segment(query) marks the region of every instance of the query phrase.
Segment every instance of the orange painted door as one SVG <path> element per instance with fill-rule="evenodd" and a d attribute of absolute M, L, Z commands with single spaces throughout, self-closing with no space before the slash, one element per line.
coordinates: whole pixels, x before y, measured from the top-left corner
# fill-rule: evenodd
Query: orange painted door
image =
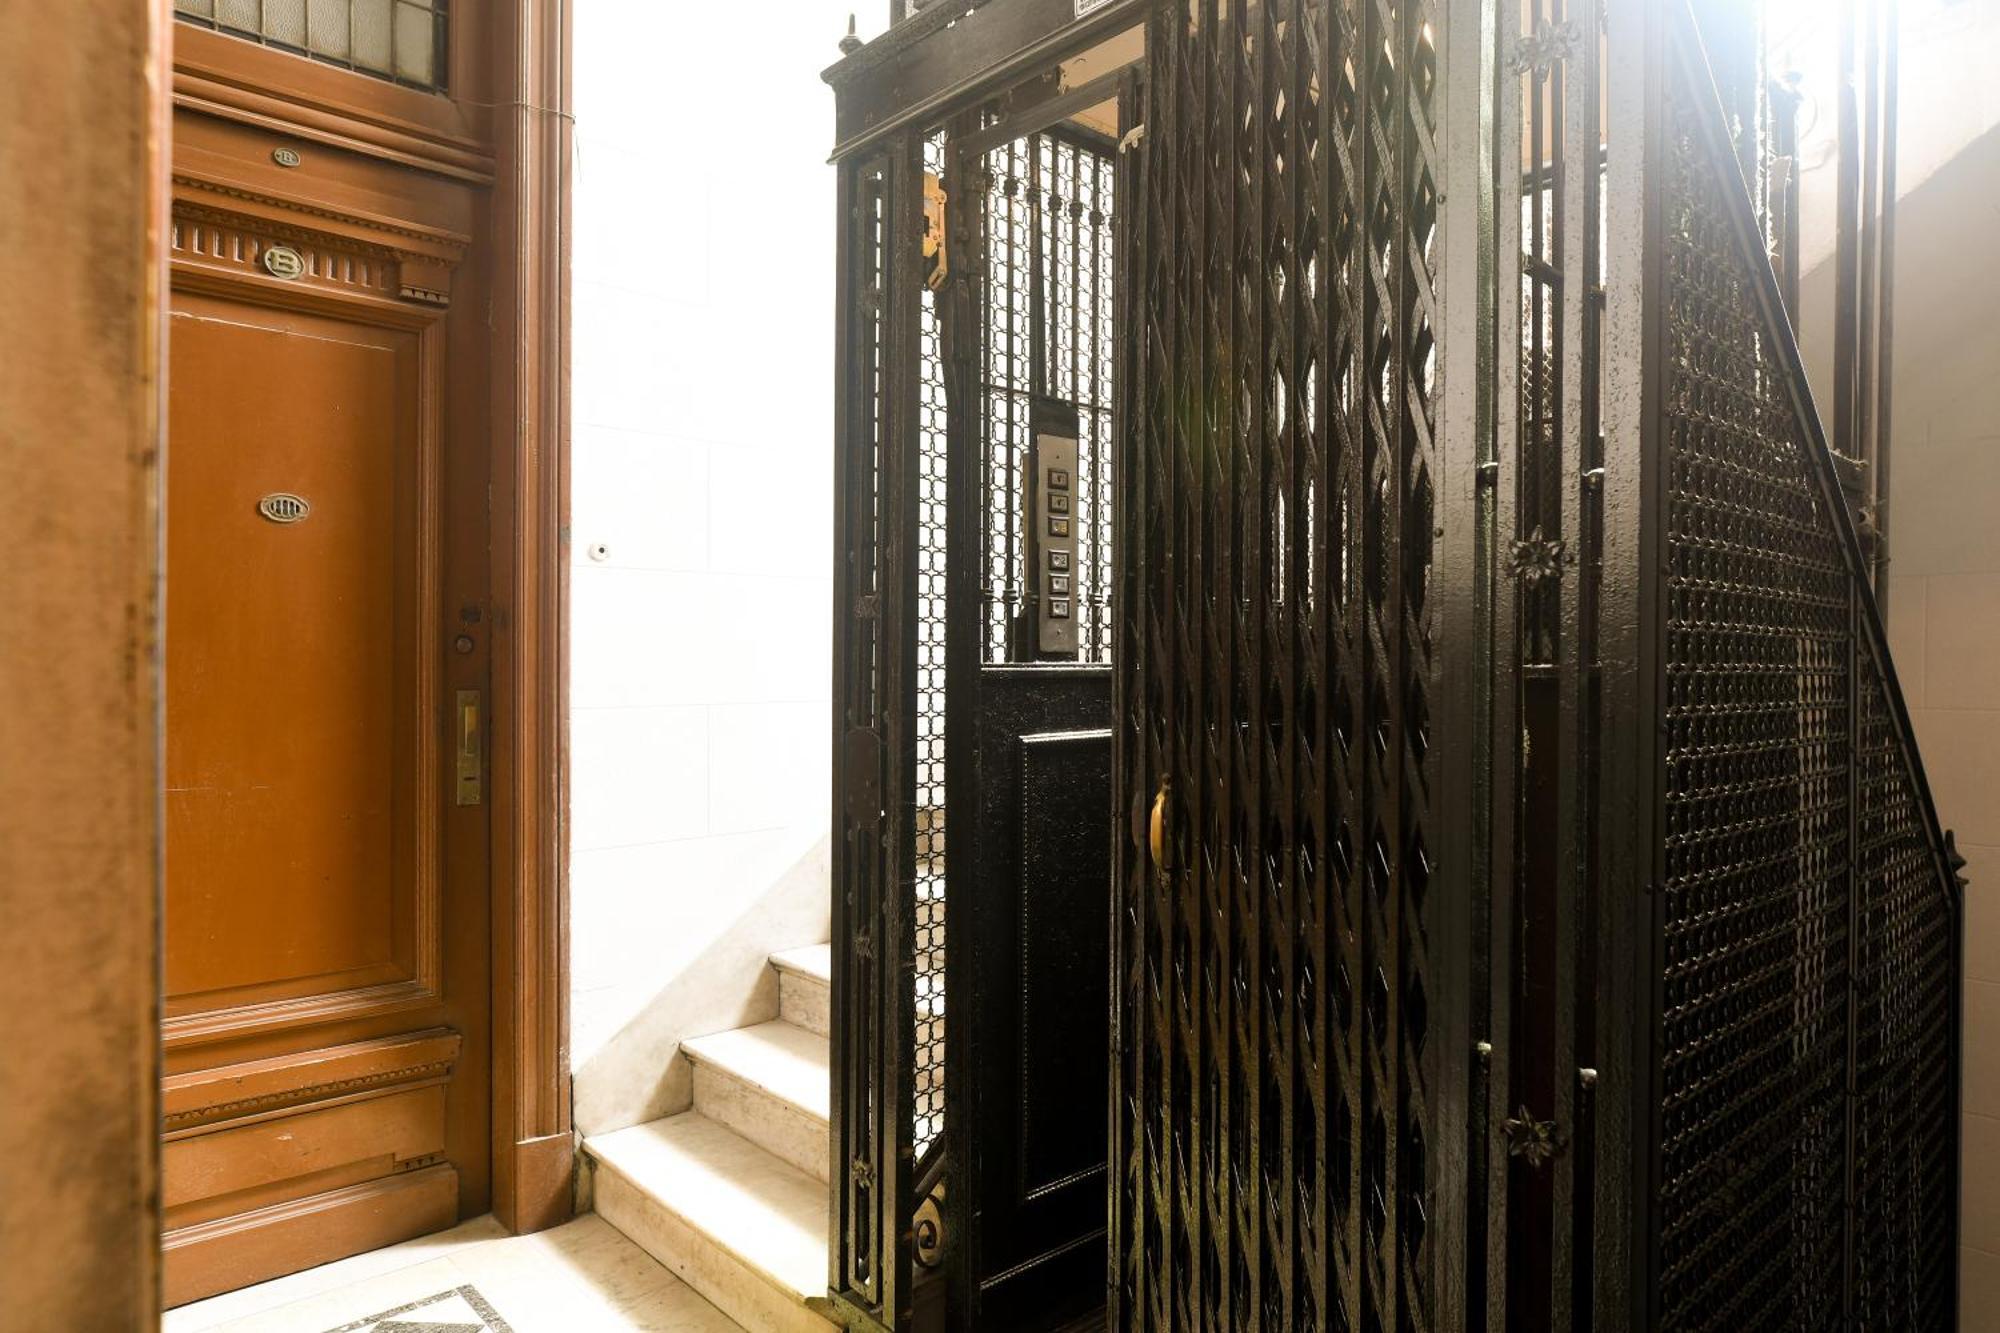
<path fill-rule="evenodd" d="M 487 1208 L 490 1138 L 484 571 L 486 540 L 477 316 L 434 290 L 451 254 L 410 256 L 414 228 L 377 223 L 385 205 L 420 215 L 454 199 L 392 169 L 306 148 L 251 201 L 236 183 L 273 153 L 253 132 L 181 117 L 174 219 L 166 505 L 164 1156 L 165 1275 L 170 1306 L 437 1229 Z"/>

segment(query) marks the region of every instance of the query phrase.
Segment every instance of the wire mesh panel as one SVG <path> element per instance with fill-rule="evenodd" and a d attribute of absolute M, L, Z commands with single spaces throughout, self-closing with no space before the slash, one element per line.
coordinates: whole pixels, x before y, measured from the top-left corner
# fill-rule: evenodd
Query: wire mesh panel
<path fill-rule="evenodd" d="M 1838 1324 L 1840 1289 L 1823 1278 L 1842 1258 L 1848 993 L 1851 592 L 1835 528 L 1803 457 L 1804 444 L 1738 253 L 1721 186 L 1687 118 L 1700 109 L 1678 96 L 1664 189 L 1682 205 L 1665 239 L 1667 623 L 1662 1137 L 1662 1296 L 1667 1328 L 1824 1328 Z"/>
<path fill-rule="evenodd" d="M 948 442 L 950 434 L 938 294 L 927 285 L 920 295 L 919 434 L 917 461 L 917 533 L 916 682 L 917 808 L 913 825 L 915 878 L 913 902 L 915 940 L 914 1143 L 920 1158 L 945 1129 L 946 877 L 947 801 L 946 797 L 948 581 Z M 927 190 L 933 190 L 944 170 L 944 139 L 937 133 L 926 138 L 923 153 Z"/>
<path fill-rule="evenodd" d="M 1034 660 L 1036 651 L 1025 609 L 1029 595 L 1023 510 L 1034 401 L 1047 397 L 1075 407 L 1079 439 L 1074 518 L 1076 538 L 1075 599 L 1081 663 L 1110 662 L 1109 586 L 1111 573 L 1115 162 L 1110 147 L 1072 129 L 1033 133 L 988 150 L 975 188 L 981 192 L 978 243 L 983 275 L 978 354 L 982 485 L 985 513 L 982 568 L 983 661 L 997 663 Z"/>
<path fill-rule="evenodd" d="M 1119 896 L 1119 1057 L 1114 1150 L 1114 1300 L 1119 1328 L 1416 1332 L 1434 1327 L 1430 1222 L 1440 1146 L 1432 1140 L 1429 948 L 1434 749 L 1431 742 L 1438 12 L 1431 3 L 1185 2 L 1164 6 L 1148 30 L 1147 106 L 1135 209 L 1127 452 L 1120 457 L 1121 773 L 1136 821 Z"/>
<path fill-rule="evenodd" d="M 1663 657 L 1663 868 L 1658 899 L 1658 1326 L 1668 1330 L 1819 1329 L 1946 1330 L 1954 1317 L 1957 902 L 1845 506 L 1815 417 L 1748 191 L 1691 22 L 1676 22 L 1659 134 L 1658 229 Z"/>
<path fill-rule="evenodd" d="M 446 86 L 447 0 L 174 0 L 176 15 L 183 20 L 370 75 L 429 90 L 443 91 Z"/>

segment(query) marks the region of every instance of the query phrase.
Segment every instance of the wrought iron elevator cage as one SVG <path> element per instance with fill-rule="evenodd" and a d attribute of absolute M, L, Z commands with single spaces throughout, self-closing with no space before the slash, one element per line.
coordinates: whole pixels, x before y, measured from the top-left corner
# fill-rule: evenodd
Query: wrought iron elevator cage
<path fill-rule="evenodd" d="M 960 973 L 963 938 L 941 957 L 946 809 L 941 636 L 967 635 L 990 661 L 1020 651 L 1013 516 L 992 507 L 976 604 L 941 602 L 943 480 L 969 450 L 990 479 L 1017 455 L 952 418 L 940 368 L 925 183 L 950 177 L 954 135 L 994 147 L 1008 87 L 1114 31 L 1144 22 L 1144 61 L 1118 87 L 1132 123 L 1116 154 L 1113 332 L 1099 469 L 1114 531 L 1100 617 L 1114 682 L 1107 1319 L 1117 1329 L 1265 1331 L 1950 1330 L 1956 1321 L 1961 865 L 1937 822 L 1852 520 L 1785 307 L 1795 220 L 1774 161 L 1790 143 L 1753 59 L 1710 60 L 1740 16 L 1704 0 L 952 0 L 916 9 L 828 73 L 839 97 L 840 257 L 831 1292 L 855 1325 L 909 1328 L 934 1226 L 961 1237 L 931 1142 L 951 1142 L 954 1027 L 926 1005 Z M 978 410 L 1006 420 L 1014 390 L 985 362 Z"/>

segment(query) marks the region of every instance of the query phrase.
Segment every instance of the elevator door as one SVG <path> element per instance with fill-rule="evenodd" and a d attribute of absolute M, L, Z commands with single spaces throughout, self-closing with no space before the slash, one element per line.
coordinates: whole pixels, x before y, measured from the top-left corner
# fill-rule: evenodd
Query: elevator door
<path fill-rule="evenodd" d="M 944 331 L 951 381 L 952 666 L 946 716 L 952 810 L 953 1115 L 962 1116 L 961 1177 L 952 1183 L 953 1214 L 963 1222 L 953 1301 L 959 1327 L 1026 1329 L 1050 1326 L 1103 1303 L 1111 811 L 1110 566 L 1115 155 L 1108 137 L 1068 124 L 958 154 L 948 183 L 960 276 Z"/>

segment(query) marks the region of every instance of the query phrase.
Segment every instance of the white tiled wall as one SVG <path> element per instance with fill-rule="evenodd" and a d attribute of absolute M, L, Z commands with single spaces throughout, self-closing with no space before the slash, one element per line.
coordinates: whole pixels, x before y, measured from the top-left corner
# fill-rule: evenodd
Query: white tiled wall
<path fill-rule="evenodd" d="M 590 1134 L 668 1114 L 688 1104 L 687 1073 L 673 1053 L 680 1039 L 771 1017 L 776 1003 L 765 955 L 826 938 L 830 624 L 833 233 L 832 100 L 818 73 L 836 58 L 848 7 L 819 0 L 759 4 L 752 25 L 734 5 L 577 0 L 574 39 L 577 161 L 575 175 L 572 698 L 572 1042 L 577 1126 Z"/>
<path fill-rule="evenodd" d="M 2000 123 L 2000 83 L 1989 75 L 2000 58 L 2000 5 L 1990 0 L 1899 0 L 1900 125 L 1897 176 L 1899 191 L 1913 191 L 1989 130 Z M 1807 268 L 1822 262 L 1834 249 L 1835 148 L 1840 120 L 1836 113 L 1839 64 L 1839 7 L 1824 0 L 1764 0 L 1776 69 L 1798 77 L 1805 102 L 1801 118 L 1802 177 L 1801 248 Z"/>
<path fill-rule="evenodd" d="M 1928 220 L 1952 200 L 1931 198 L 1905 209 L 1904 256 L 1897 277 L 1915 299 L 1898 305 L 1898 327 L 1911 326 L 1911 353 L 1898 357 L 1890 514 L 1892 573 L 1888 588 L 1890 644 L 1942 821 L 1955 831 L 1967 865 L 1963 1094 L 1962 1330 L 2000 1333 L 2000 330 L 1987 315 L 1999 294 L 1991 242 L 1982 253 L 1927 243 Z M 1990 214 L 2000 178 L 1980 174 L 1956 183 L 1953 194 L 1978 193 Z M 1940 248 L 1968 265 L 1956 274 L 1930 272 Z"/>
<path fill-rule="evenodd" d="M 1987 522 L 1977 529 L 1986 549 L 1959 536 L 1935 544 L 1955 551 L 1955 569 L 1898 554 L 1889 590 L 1892 647 L 1942 821 L 1956 831 L 1970 884 L 1966 897 L 1963 1099 L 1963 1330 L 2000 1330 L 2000 525 Z M 1897 478 L 1910 478 L 1894 508 L 1901 522 L 1947 506 L 1945 497 L 1917 472 L 1950 475 L 1936 455 L 1950 452 L 1949 442 L 1912 441 L 1895 465 Z M 1996 417 L 1978 468 L 1959 475 L 1962 485 L 1979 488 L 1989 507 L 2000 505 L 2000 417 Z M 2000 412 L 2000 389 L 1990 383 L 1980 389 Z M 2000 358 L 2000 338 L 1990 350 Z"/>

